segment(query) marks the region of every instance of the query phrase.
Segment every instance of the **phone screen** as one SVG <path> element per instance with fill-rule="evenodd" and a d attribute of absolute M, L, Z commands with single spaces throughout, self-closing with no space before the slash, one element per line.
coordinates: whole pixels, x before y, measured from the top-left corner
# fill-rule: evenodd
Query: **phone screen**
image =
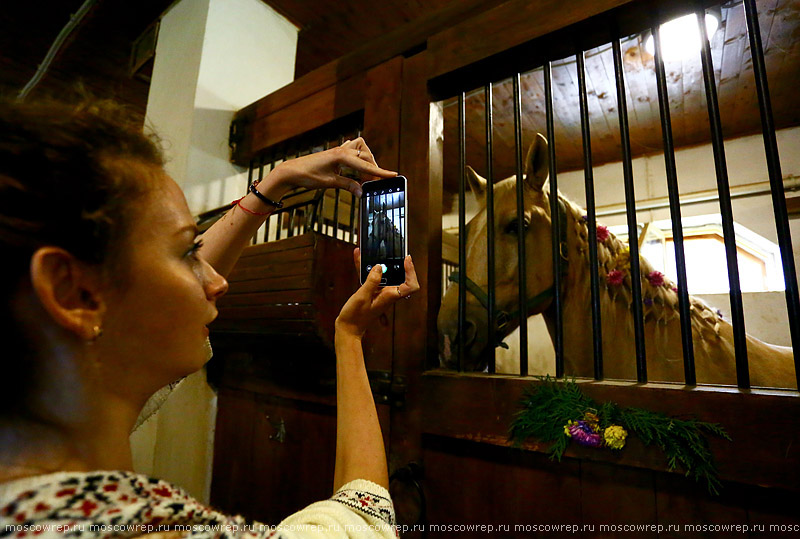
<path fill-rule="evenodd" d="M 362 185 L 360 240 L 361 258 L 361 282 L 364 282 L 368 273 L 375 265 L 382 264 L 385 268 L 380 285 L 399 285 L 405 281 L 404 260 L 407 251 L 406 234 L 406 178 L 402 176 L 368 182 Z"/>

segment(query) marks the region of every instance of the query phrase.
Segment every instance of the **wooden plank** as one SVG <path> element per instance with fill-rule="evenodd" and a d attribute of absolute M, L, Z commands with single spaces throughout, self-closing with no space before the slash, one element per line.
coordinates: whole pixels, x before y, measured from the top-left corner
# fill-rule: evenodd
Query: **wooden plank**
<path fill-rule="evenodd" d="M 736 442 L 732 443 L 714 438 L 709 440 L 717 460 L 722 479 L 797 490 L 800 483 L 800 433 L 796 427 L 800 411 L 800 394 L 794 391 L 745 392 L 653 384 L 639 385 L 627 383 L 589 382 L 580 385 L 587 395 L 601 402 L 612 401 L 624 406 L 636 406 L 673 415 L 693 415 L 702 420 L 721 423 Z M 425 374 L 423 380 L 423 425 L 426 432 L 443 436 L 484 441 L 501 445 L 507 444 L 507 432 L 523 390 L 532 382 L 523 378 L 503 376 L 492 377 L 436 371 Z M 567 455 L 593 460 L 615 462 L 623 465 L 666 471 L 666 463 L 659 451 L 643 447 L 634 437 L 620 456 L 578 447 L 568 449 Z M 525 448 L 537 451 L 547 449 L 532 440 Z"/>
<path fill-rule="evenodd" d="M 254 487 L 249 492 L 253 500 L 253 512 L 263 522 L 276 525 L 287 516 L 317 501 L 329 498 L 332 490 L 335 454 L 336 424 L 335 411 L 327 407 L 322 407 L 265 396 L 257 396 L 257 412 L 254 417 L 252 482 Z"/>
<path fill-rule="evenodd" d="M 664 525 L 664 532 L 659 533 L 659 537 L 675 538 L 686 537 L 687 530 L 683 526 L 701 524 L 712 525 L 741 525 L 747 523 L 747 486 L 733 483 L 726 483 L 719 496 L 709 496 L 705 485 L 693 482 L 675 474 L 655 472 L 655 499 L 658 518 L 658 523 Z M 678 528 L 669 528 L 670 524 Z"/>
<path fill-rule="evenodd" d="M 396 380 L 402 378 L 406 383 L 405 405 L 393 411 L 389 449 L 390 471 L 421 459 L 421 373 L 427 363 L 427 358 L 436 355 L 436 315 L 441 295 L 441 259 L 439 255 L 441 240 L 442 179 L 441 174 L 441 131 L 440 105 L 431 105 L 426 76 L 427 62 L 426 51 L 405 60 L 402 75 L 403 86 L 401 109 L 399 168 L 408 177 L 408 197 L 412 202 L 408 208 L 408 243 L 421 289 L 414 297 L 396 304 L 392 371 Z M 437 111 L 432 119 L 432 109 Z"/>
<path fill-rule="evenodd" d="M 226 294 L 217 301 L 218 308 L 237 306 L 268 304 L 274 304 L 297 303 L 305 304 L 312 303 L 313 297 L 310 290 L 293 290 L 289 291 L 281 291 L 257 293 L 233 294 Z"/>
<path fill-rule="evenodd" d="M 255 411 L 255 405 L 252 395 L 224 388 L 220 388 L 217 410 L 212 471 L 211 496 L 210 500 L 212 505 L 232 514 L 250 514 L 250 505 L 246 486 L 252 475 L 252 458 L 253 418 Z M 214 361 L 222 361 L 223 357 L 217 357 Z"/>
<path fill-rule="evenodd" d="M 306 304 L 304 305 L 270 305 L 240 306 L 220 308 L 218 319 L 223 320 L 265 319 L 282 320 L 289 319 L 312 320 L 316 311 L 315 306 Z"/>
<path fill-rule="evenodd" d="M 428 39 L 429 65 L 429 76 L 433 78 L 453 71 L 533 39 L 550 33 L 627 3 L 631 0 L 574 0 L 568 9 L 563 9 L 563 2 L 556 0 L 545 0 L 538 2 L 531 2 L 527 0 L 510 0 L 494 8 L 432 36 Z"/>
<path fill-rule="evenodd" d="M 330 86 L 304 99 L 266 116 L 253 120 L 243 131 L 243 138 L 236 147 L 231 160 L 245 167 L 256 153 L 267 148 L 327 124 L 363 108 L 364 88 L 362 77 L 351 77 L 334 86 Z"/>
<path fill-rule="evenodd" d="M 313 246 L 316 240 L 317 234 L 313 232 L 276 241 L 249 246 L 244 249 L 240 258 L 245 258 L 262 254 L 283 251 L 305 247 L 309 247 Z"/>
<path fill-rule="evenodd" d="M 237 294 L 257 292 L 307 289 L 311 287 L 312 279 L 311 275 L 295 275 L 297 276 L 280 277 L 234 282 L 230 283 L 229 294 Z"/>
<path fill-rule="evenodd" d="M 465 441 L 426 436 L 423 441 L 425 471 L 424 486 L 427 494 L 429 522 L 433 524 L 492 524 L 496 527 L 490 535 L 509 537 L 529 537 L 538 535 L 524 525 L 548 523 L 575 523 L 580 517 L 580 500 L 579 465 L 576 461 L 556 463 L 541 454 L 523 452 Z M 498 529 L 498 525 L 509 525 L 510 529 Z M 554 503 L 543 503 L 543 500 L 554 500 Z M 466 479 L 470 488 L 464 488 Z M 462 537 L 463 533 L 449 536 Z"/>
<path fill-rule="evenodd" d="M 240 268 L 236 267 L 231 273 L 228 278 L 228 282 L 236 282 L 282 276 L 306 275 L 310 273 L 312 268 L 312 261 L 308 260 L 297 262 L 284 262 L 282 256 L 274 256 L 270 262 L 262 265 Z"/>
<path fill-rule="evenodd" d="M 397 170 L 400 139 L 403 57 L 396 57 L 370 70 L 367 75 L 367 86 L 365 100 L 364 135 L 367 142 L 381 166 L 390 170 Z M 365 360 L 368 370 L 391 371 L 393 358 L 393 339 L 390 335 L 394 324 L 394 308 L 391 308 L 382 319 L 382 324 L 374 324 L 366 333 L 363 340 Z M 391 426 L 385 422 L 382 426 L 384 436 L 388 435 Z M 408 200 L 413 200 L 408 193 Z"/>
<path fill-rule="evenodd" d="M 313 259 L 313 249 L 309 248 L 298 248 L 284 251 L 270 252 L 244 257 L 240 257 L 232 273 L 238 270 L 243 269 L 267 265 L 277 260 L 283 261 L 287 263 L 293 263 L 305 261 L 309 261 Z M 279 242 L 269 242 L 273 244 Z M 281 242 L 287 240 L 278 240 Z M 262 246 L 267 244 L 258 244 Z M 257 247 L 257 245 L 251 247 Z"/>
<path fill-rule="evenodd" d="M 584 525 L 595 526 L 597 537 L 617 537 L 617 533 L 603 532 L 599 525 L 657 525 L 657 520 L 654 490 L 654 471 L 636 469 L 604 463 L 583 461 L 580 464 L 581 503 L 581 520 Z"/>

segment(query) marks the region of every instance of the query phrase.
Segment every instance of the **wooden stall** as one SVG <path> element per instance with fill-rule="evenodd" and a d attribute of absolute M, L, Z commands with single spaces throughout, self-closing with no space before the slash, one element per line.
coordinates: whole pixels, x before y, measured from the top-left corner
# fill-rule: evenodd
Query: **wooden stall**
<path fill-rule="evenodd" d="M 799 524 L 797 506 L 800 496 L 800 398 L 797 391 L 740 390 L 666 384 L 578 380 L 587 395 L 594 399 L 721 423 L 734 441 L 711 440 L 724 488 L 717 497 L 668 468 L 660 453 L 633 441 L 625 451 L 614 453 L 571 448 L 561 463 L 548 460 L 547 448 L 534 440 L 512 449 L 507 432 L 529 378 L 439 370 L 436 319 L 442 293 L 442 205 L 445 160 L 443 99 L 453 95 L 453 89 L 503 73 L 506 66 L 525 54 L 535 58 L 535 48 L 579 24 L 588 37 L 610 12 L 634 25 L 649 13 L 695 9 L 693 3 L 628 0 L 576 0 L 572 2 L 509 0 L 502 2 L 457 2 L 316 70 L 237 113 L 232 161 L 244 166 L 277 145 L 354 114 L 363 116 L 363 134 L 382 167 L 398 170 L 408 178 L 408 241 L 422 287 L 421 293 L 395 307 L 386 326 L 370 331 L 365 341 L 365 354 L 387 443 L 393 492 L 401 525 L 425 524 L 426 530 L 408 536 L 451 536 L 460 530 L 433 532 L 429 525 L 465 524 L 510 525 L 507 536 L 531 536 L 533 524 L 577 524 L 600 534 L 600 525 L 740 524 L 749 526 Z M 347 243 L 311 234 L 248 248 L 232 275 L 231 295 L 220 301 L 221 318 L 211 333 L 217 355 L 213 361 L 214 379 L 220 388 L 211 500 L 214 505 L 269 523 L 331 493 L 335 428 L 334 365 L 330 347 L 333 310 L 357 285 Z M 289 293 L 271 286 L 281 278 L 300 283 Z"/>

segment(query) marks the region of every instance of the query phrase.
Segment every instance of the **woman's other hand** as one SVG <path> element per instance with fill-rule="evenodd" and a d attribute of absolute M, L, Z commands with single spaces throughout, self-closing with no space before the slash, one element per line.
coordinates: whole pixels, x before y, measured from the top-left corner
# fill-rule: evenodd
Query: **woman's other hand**
<path fill-rule="evenodd" d="M 338 147 L 286 161 L 277 166 L 257 188 L 264 194 L 281 197 L 294 188 L 301 187 L 312 189 L 339 188 L 349 190 L 354 196 L 361 196 L 361 183 L 380 178 L 387 178 L 397 176 L 396 172 L 383 169 L 378 166 L 372 153 L 362 137 L 347 142 Z M 342 175 L 344 171 L 357 173 L 359 180 Z"/>
<path fill-rule="evenodd" d="M 382 273 L 380 264 L 373 267 L 364 283 L 349 299 L 340 312 L 335 325 L 337 335 L 345 334 L 360 339 L 371 324 L 384 313 L 396 302 L 417 292 L 420 288 L 413 263 L 410 254 L 404 258 L 405 282 L 398 286 L 387 286 L 381 289 L 380 284 Z M 357 247 L 354 251 L 354 257 L 357 271 L 360 271 L 360 251 Z"/>

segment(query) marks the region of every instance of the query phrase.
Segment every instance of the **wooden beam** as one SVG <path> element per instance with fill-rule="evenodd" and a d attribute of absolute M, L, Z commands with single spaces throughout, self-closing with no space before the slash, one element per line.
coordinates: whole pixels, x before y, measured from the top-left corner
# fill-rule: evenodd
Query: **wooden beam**
<path fill-rule="evenodd" d="M 429 63 L 429 77 L 433 78 L 458 69 L 536 38 L 566 27 L 627 3 L 632 0 L 574 0 L 566 4 L 561 0 L 545 0 L 534 2 L 527 0 L 511 0 L 460 23 L 452 25 L 428 39 Z"/>

